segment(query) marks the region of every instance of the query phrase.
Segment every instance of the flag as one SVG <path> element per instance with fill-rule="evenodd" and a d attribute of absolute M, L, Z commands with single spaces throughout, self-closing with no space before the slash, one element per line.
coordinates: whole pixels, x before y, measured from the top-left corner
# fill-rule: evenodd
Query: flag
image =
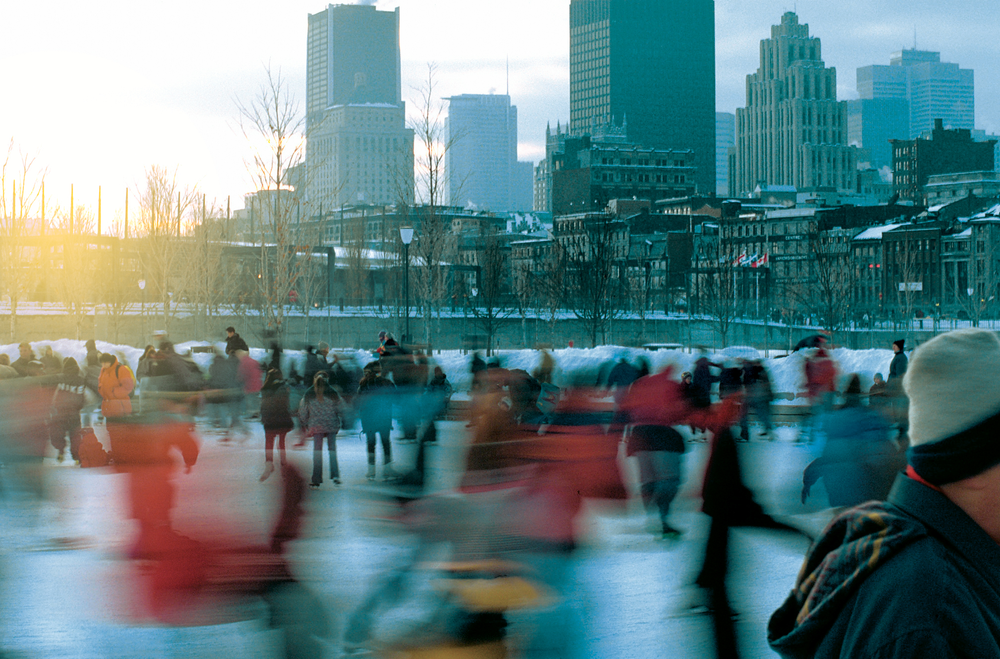
<path fill-rule="evenodd" d="M 768 253 L 763 254 L 755 257 L 751 263 L 751 267 L 756 268 L 764 266 L 768 263 Z"/>

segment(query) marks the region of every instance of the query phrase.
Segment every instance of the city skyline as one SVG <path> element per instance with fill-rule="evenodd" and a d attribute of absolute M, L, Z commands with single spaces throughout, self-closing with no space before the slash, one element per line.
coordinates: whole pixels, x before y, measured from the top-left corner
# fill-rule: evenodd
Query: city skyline
<path fill-rule="evenodd" d="M 70 183 L 75 185 L 75 202 L 95 209 L 100 184 L 105 227 L 124 203 L 124 187 L 136 188 L 147 166 L 178 167 L 178 177 L 224 205 L 228 194 L 237 209 L 251 186 L 242 160 L 248 149 L 235 127 L 237 98 L 248 99 L 265 80 L 265 64 L 282 71 L 303 112 L 305 108 L 305 40 L 308 14 L 324 10 L 328 4 L 293 0 L 276 13 L 263 3 L 245 3 L 237 14 L 221 3 L 182 2 L 156 8 L 139 3 L 108 3 L 96 9 L 68 3 L 20 3 L 0 10 L 4 24 L 18 27 L 0 46 L 8 97 L 16 100 L 0 106 L 0 139 L 11 140 L 47 169 L 47 214 L 57 205 L 68 208 Z M 519 159 L 536 162 L 544 156 L 545 124 L 569 120 L 569 2 L 531 3 L 522 0 L 486 5 L 453 1 L 403 0 L 374 3 L 381 11 L 399 7 L 403 97 L 410 109 L 429 62 L 437 62 L 439 96 L 507 92 L 519 110 Z M 988 0 L 956 3 L 943 13 L 935 2 L 918 0 L 901 9 L 896 3 L 850 1 L 831 6 L 817 2 L 784 3 L 768 0 L 751 5 L 716 0 L 716 110 L 730 112 L 745 104 L 745 78 L 757 69 L 760 43 L 785 11 L 793 9 L 822 41 L 825 65 L 838 68 L 838 99 L 855 99 L 855 68 L 885 62 L 893 52 L 915 46 L 941 52 L 942 59 L 976 71 L 976 128 L 1000 133 L 1000 76 L 990 69 L 994 15 Z"/>

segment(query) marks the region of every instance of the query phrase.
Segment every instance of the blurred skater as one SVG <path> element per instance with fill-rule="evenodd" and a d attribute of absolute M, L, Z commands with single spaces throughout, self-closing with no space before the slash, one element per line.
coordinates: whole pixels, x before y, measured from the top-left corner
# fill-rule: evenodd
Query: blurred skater
<path fill-rule="evenodd" d="M 376 456 L 377 440 L 381 441 L 383 456 L 383 478 L 389 478 L 395 474 L 392 468 L 392 450 L 390 434 L 392 427 L 392 409 L 395 387 L 393 383 L 381 376 L 379 361 L 373 361 L 365 366 L 364 373 L 358 387 L 356 399 L 356 408 L 361 420 L 362 432 L 366 435 L 367 449 L 367 469 L 366 478 L 373 481 L 376 477 Z"/>
<path fill-rule="evenodd" d="M 261 389 L 261 420 L 265 435 L 265 467 L 260 479 L 262 483 L 275 471 L 273 457 L 275 441 L 277 439 L 280 463 L 283 467 L 286 463 L 286 434 L 295 428 L 290 409 L 289 389 L 279 368 L 271 367 L 268 371 Z"/>
<path fill-rule="evenodd" d="M 905 464 L 905 458 L 890 439 L 888 422 L 880 413 L 861 404 L 861 386 L 858 374 L 852 374 L 844 394 L 844 402 L 840 408 L 825 416 L 824 423 L 826 441 L 822 455 L 807 466 L 803 475 L 802 502 L 806 500 L 813 485 L 822 478 L 832 507 L 854 506 L 870 500 L 885 500 L 896 474 Z"/>
<path fill-rule="evenodd" d="M 52 412 L 49 422 L 49 435 L 51 444 L 57 451 L 57 461 L 63 462 L 66 445 L 66 438 L 68 434 L 71 459 L 79 463 L 80 459 L 81 421 L 81 411 L 85 402 L 85 380 L 75 359 L 70 357 L 66 359 L 52 401 Z"/>
<path fill-rule="evenodd" d="M 325 438 L 329 454 L 330 466 L 330 476 L 334 484 L 341 484 L 336 448 L 336 436 L 341 426 L 339 407 L 340 403 L 339 395 L 330 387 L 326 373 L 322 371 L 316 375 L 312 387 L 301 400 L 298 412 L 304 437 L 311 437 L 313 441 L 313 469 L 310 487 L 319 488 L 323 480 L 323 444 Z"/>
<path fill-rule="evenodd" d="M 670 367 L 658 374 L 641 377 L 633 382 L 622 402 L 622 415 L 632 427 L 627 454 L 636 456 L 639 462 L 641 496 L 646 509 L 655 504 L 659 513 L 660 531 L 664 539 L 680 537 L 681 532 L 668 523 L 670 506 L 680 488 L 682 461 L 685 445 L 683 438 L 672 426 L 682 422 L 686 415 L 687 403 L 683 396 L 680 383 L 672 379 L 672 371 Z"/>

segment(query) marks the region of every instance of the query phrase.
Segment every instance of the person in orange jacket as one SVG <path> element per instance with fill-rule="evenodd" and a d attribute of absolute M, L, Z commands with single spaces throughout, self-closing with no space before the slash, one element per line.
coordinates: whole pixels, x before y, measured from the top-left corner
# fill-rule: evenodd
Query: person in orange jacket
<path fill-rule="evenodd" d="M 110 440 L 113 459 L 117 444 L 122 442 L 122 423 L 132 414 L 132 408 L 130 396 L 135 387 L 135 379 L 133 373 L 127 365 L 119 363 L 114 355 L 107 353 L 103 353 L 100 358 L 102 367 L 98 381 L 98 392 L 102 398 L 101 410 L 106 422 L 106 426 Z"/>

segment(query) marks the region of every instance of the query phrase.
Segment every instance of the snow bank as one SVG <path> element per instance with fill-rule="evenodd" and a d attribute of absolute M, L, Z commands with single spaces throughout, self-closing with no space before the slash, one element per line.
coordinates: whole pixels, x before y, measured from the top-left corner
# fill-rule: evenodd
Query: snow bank
<path fill-rule="evenodd" d="M 550 351 L 556 362 L 554 380 L 557 385 L 564 386 L 574 383 L 595 383 L 614 363 L 623 358 L 634 364 L 644 358 L 653 372 L 659 372 L 670 366 L 678 379 L 683 371 L 691 371 L 699 354 L 673 350 L 652 351 L 616 346 L 601 346 L 596 348 L 567 348 Z M 832 351 L 831 355 L 837 364 L 840 376 L 838 387 L 842 390 L 850 373 L 859 374 L 864 392 L 870 386 L 875 372 L 886 376 L 893 353 L 889 349 L 855 350 L 840 348 Z M 798 393 L 805 390 L 804 363 L 807 351 L 798 351 L 787 356 L 762 360 L 771 377 L 775 393 Z M 434 354 L 434 362 L 442 367 L 456 391 L 467 391 L 471 384 L 471 355 L 453 350 Z M 52 346 L 54 354 L 60 357 L 73 357 L 83 366 L 86 353 L 85 342 L 67 339 L 31 342 L 36 357 L 41 357 L 45 346 Z M 533 371 L 539 364 L 541 352 L 534 350 L 511 350 L 498 352 L 491 360 L 497 359 L 503 367 Z M 761 358 L 759 351 L 748 346 L 731 346 L 707 355 L 714 363 L 734 363 L 736 359 Z M 102 352 L 110 352 L 135 370 L 142 348 L 96 341 L 97 349 Z M 349 349 L 333 349 L 337 354 L 362 366 L 375 358 L 368 351 Z M 287 374 L 293 366 L 300 373 L 305 351 L 287 349 L 283 354 L 283 369 Z M 221 352 L 226 344 L 191 341 L 175 345 L 176 351 L 181 354 L 190 353 L 194 347 L 213 347 Z M 212 352 L 194 352 L 191 358 L 206 371 L 213 358 Z M 0 346 L 0 352 L 9 355 L 12 362 L 18 358 L 17 343 Z M 251 348 L 250 353 L 255 360 L 267 361 L 269 352 L 261 348 Z"/>

